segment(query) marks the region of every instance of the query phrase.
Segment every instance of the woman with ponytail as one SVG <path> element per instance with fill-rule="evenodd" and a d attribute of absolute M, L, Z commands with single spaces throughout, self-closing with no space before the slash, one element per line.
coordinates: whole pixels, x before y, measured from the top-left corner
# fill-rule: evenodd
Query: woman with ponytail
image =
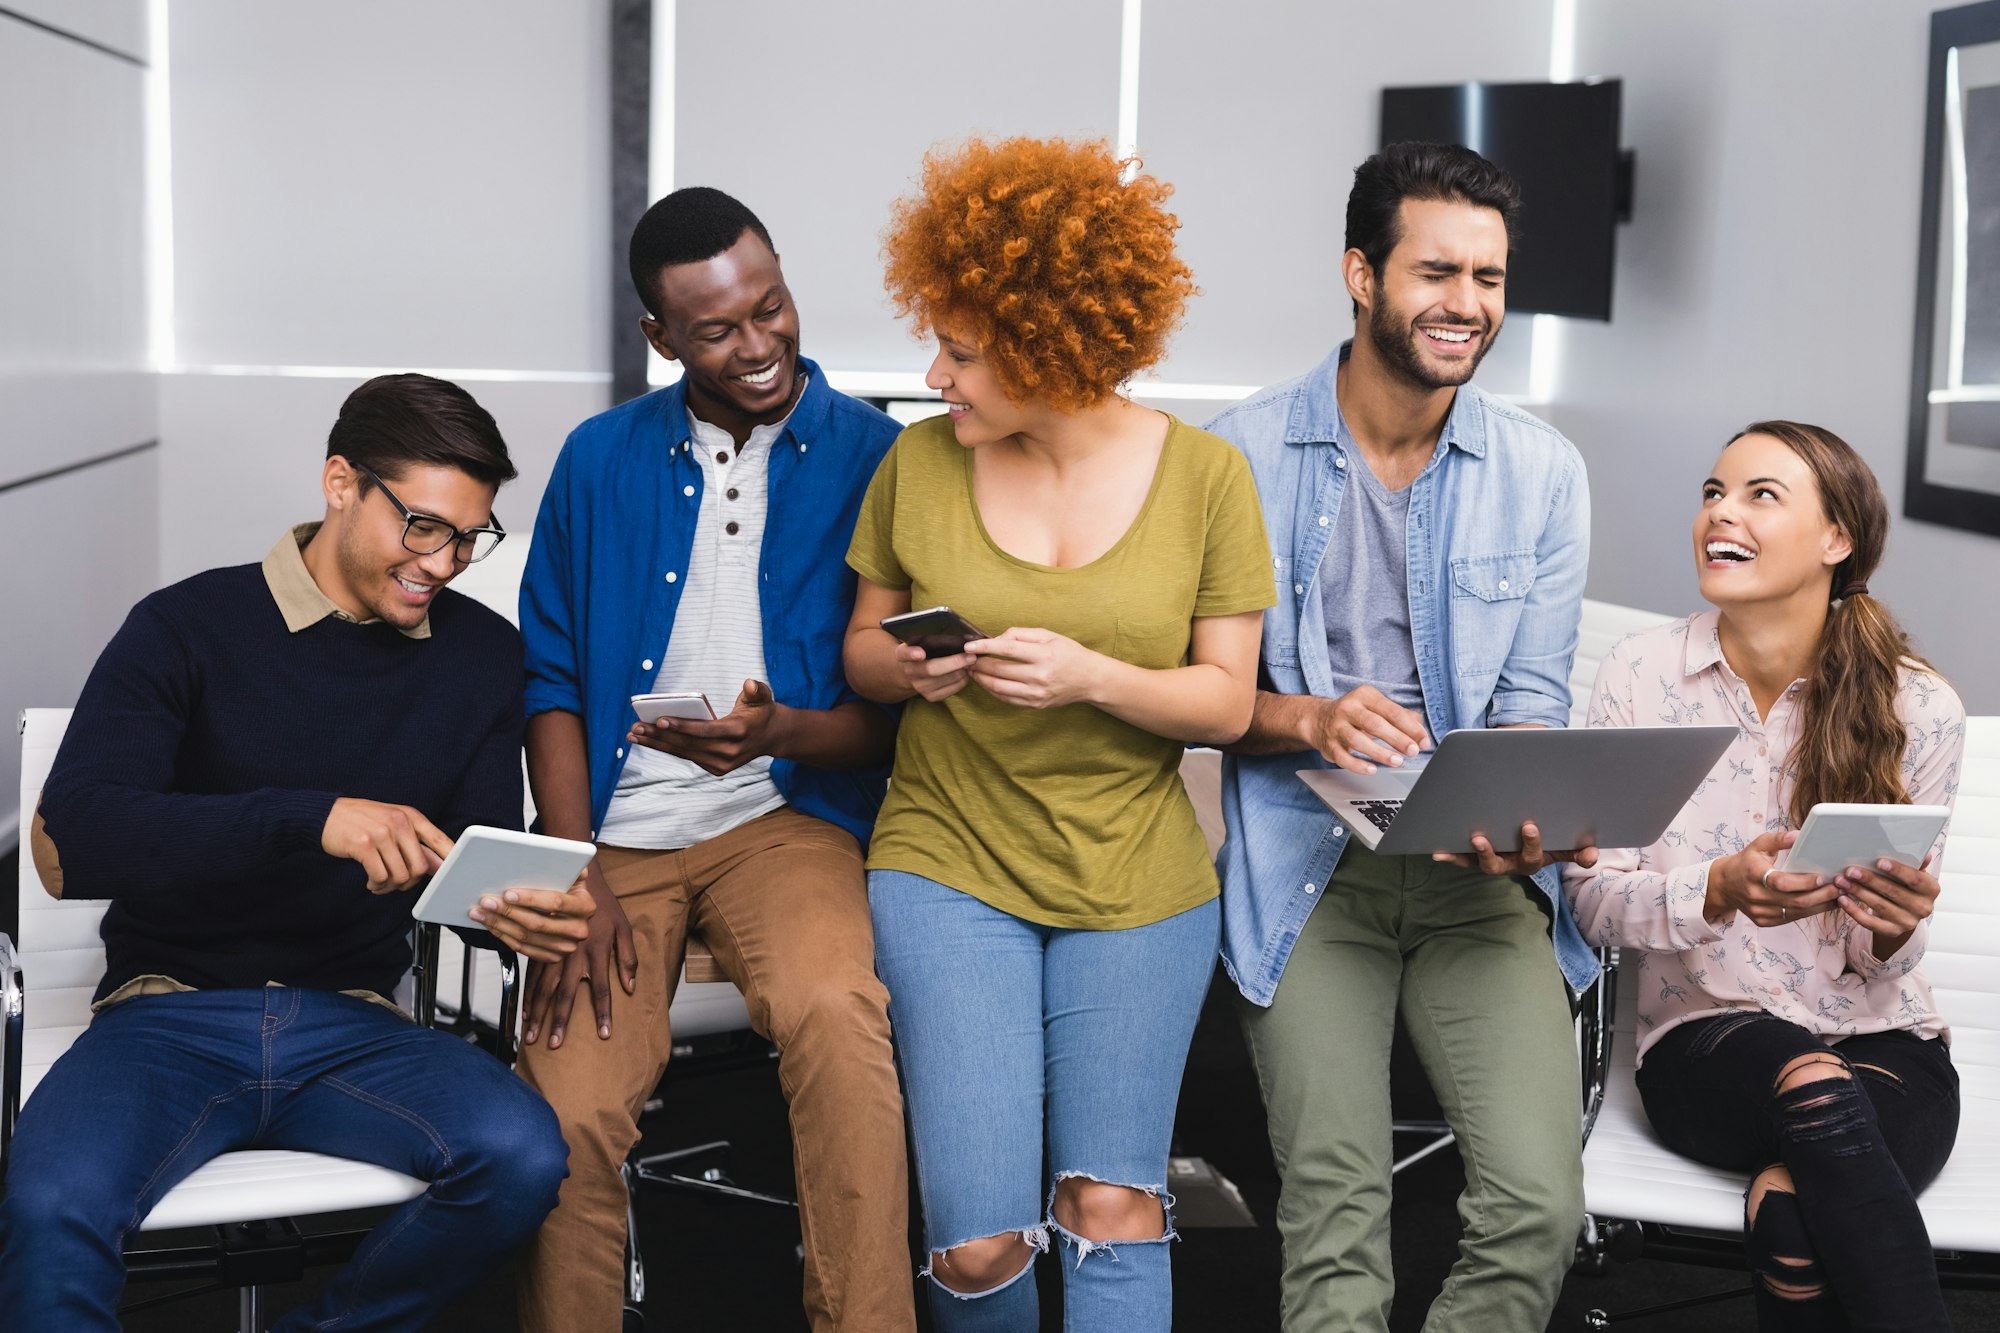
<path fill-rule="evenodd" d="M 1675 1152 L 1750 1176 L 1744 1224 L 1762 1329 L 1947 1329 L 1931 1246 L 1914 1198 L 1941 1170 L 1955 1139 L 1960 1106 L 1945 1024 L 1921 972 L 1943 835 L 1918 866 L 1885 861 L 1824 876 L 1785 872 L 1781 855 L 1817 802 L 1952 803 L 1964 739 L 1964 709 L 1950 686 L 1914 653 L 1892 615 L 1867 589 L 1886 542 L 1888 511 L 1873 475 L 1848 444 L 1823 428 L 1775 420 L 1752 425 L 1729 442 L 1704 486 L 1692 537 L 1702 596 L 1717 609 L 1628 637 L 1602 663 L 1589 709 L 1589 726 L 1737 724 L 1740 736 L 1654 846 L 1603 852 L 1593 868 L 1568 867 L 1564 882 L 1586 939 L 1638 953 L 1640 1094 L 1655 1131 Z"/>

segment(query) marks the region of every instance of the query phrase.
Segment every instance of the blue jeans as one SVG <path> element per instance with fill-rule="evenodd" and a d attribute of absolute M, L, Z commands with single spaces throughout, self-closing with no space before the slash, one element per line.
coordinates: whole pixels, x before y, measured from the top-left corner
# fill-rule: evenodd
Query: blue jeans
<path fill-rule="evenodd" d="M 120 1328 L 116 1308 L 124 1281 L 123 1241 L 172 1187 L 212 1157 L 237 1149 L 298 1149 L 374 1163 L 432 1182 L 378 1226 L 319 1298 L 276 1326 L 287 1333 L 310 1329 L 415 1330 L 533 1232 L 555 1203 L 567 1152 L 550 1108 L 500 1063 L 457 1038 L 412 1025 L 380 1005 L 338 993 L 271 986 L 137 997 L 103 1011 L 52 1068 L 23 1111 L 9 1156 L 4 1203 L 0 1201 L 0 1311 L 32 1311 L 35 1326 L 73 1333 Z"/>
<path fill-rule="evenodd" d="M 1219 945 L 1219 905 L 1214 901 L 1145 927 L 1100 931 L 1050 928 L 1019 919 L 949 887 L 900 871 L 872 871 L 868 877 L 877 970 L 890 992 L 889 1013 L 903 1077 L 929 1252 L 937 1255 L 976 1239 L 1014 1233 L 1044 1251 L 1052 1230 L 1062 1241 L 1065 1327 L 1095 1333 L 1164 1333 L 1171 1327 L 1170 1211 L 1159 1237 L 1093 1241 L 1067 1231 L 1054 1218 L 1055 1183 L 1075 1176 L 1141 1190 L 1171 1207 L 1165 1184 L 1172 1127 L 1186 1055 Z M 1020 1333 L 1039 1324 L 1032 1260 L 1010 1282 L 969 1296 L 946 1287 L 926 1267 L 934 1325 L 942 1333 Z M 1043 1176 L 1045 1117 L 1049 1179 Z"/>

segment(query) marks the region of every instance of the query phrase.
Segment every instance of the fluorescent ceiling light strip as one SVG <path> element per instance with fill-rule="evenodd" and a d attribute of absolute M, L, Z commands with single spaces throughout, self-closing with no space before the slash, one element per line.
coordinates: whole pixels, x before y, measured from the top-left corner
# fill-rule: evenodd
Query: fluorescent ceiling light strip
<path fill-rule="evenodd" d="M 256 365 L 211 364 L 169 366 L 171 373 L 187 375 L 329 379 L 368 379 L 387 374 L 414 372 L 457 382 L 609 384 L 612 378 L 609 372 L 581 371 L 439 368 L 404 366 L 371 367 L 311 365 Z"/>
<path fill-rule="evenodd" d="M 1527 401 L 1540 404 L 1552 403 L 1556 399 L 1564 329 L 1558 316 L 1544 314 L 1532 315 Z"/>
<path fill-rule="evenodd" d="M 1575 72 L 1578 16 L 1577 0 L 1553 0 L 1549 69 L 1550 82 L 1570 82 L 1576 78 Z"/>
<path fill-rule="evenodd" d="M 924 383 L 924 374 L 917 372 L 844 371 L 828 369 L 824 373 L 832 386 L 845 392 L 862 396 L 916 399 L 933 399 L 939 396 Z M 1125 392 L 1136 398 L 1214 401 L 1236 401 L 1258 391 L 1259 385 L 1216 384 L 1139 380 L 1125 386 Z"/>
<path fill-rule="evenodd" d="M 1557 316 L 1538 314 L 1531 319 L 1528 385 L 1525 401 L 1539 405 L 1554 404 L 1558 392 L 1564 327 Z M 1574 81 L 1578 28 L 1578 0 L 1552 0 L 1549 69 L 1549 82 L 1562 83 Z"/>
<path fill-rule="evenodd" d="M 171 181 L 171 142 L 167 0 L 150 0 L 147 7 L 149 34 L 149 66 L 145 76 L 145 224 L 147 259 L 148 346 L 151 363 L 156 370 L 173 370 L 176 358 L 175 325 L 174 249 Z"/>
<path fill-rule="evenodd" d="M 651 54 L 648 127 L 648 177 L 649 203 L 660 199 L 674 188 L 675 160 L 675 76 L 677 0 L 653 0 L 651 14 Z"/>
<path fill-rule="evenodd" d="M 1946 91 L 1946 156 L 1951 178 L 1951 230 L 1952 247 L 1951 304 L 1949 312 L 1947 382 L 1952 389 L 1963 387 L 1969 232 L 1968 174 L 1966 161 L 1959 49 L 1953 46 L 1947 50 Z"/>
<path fill-rule="evenodd" d="M 2000 385 L 1960 385 L 1949 388 L 1929 390 L 1927 396 L 1928 402 L 1935 405 L 1959 403 L 1983 403 L 2000 402 Z"/>
<path fill-rule="evenodd" d="M 1116 151 L 1121 158 L 1136 158 L 1139 105 L 1142 0 L 1123 0 L 1121 26 L 1118 117 Z M 1137 166 L 1128 166 L 1123 176 L 1129 181 Z"/>
<path fill-rule="evenodd" d="M 831 386 L 854 396 L 905 399 L 934 399 L 939 396 L 925 384 L 925 373 L 913 371 L 876 371 L 821 368 Z M 1126 392 L 1133 397 L 1155 399 L 1234 402 L 1259 391 L 1260 385 L 1139 380 L 1126 385 Z M 656 388 L 679 380 L 680 365 L 655 357 L 648 362 L 648 382 Z"/>

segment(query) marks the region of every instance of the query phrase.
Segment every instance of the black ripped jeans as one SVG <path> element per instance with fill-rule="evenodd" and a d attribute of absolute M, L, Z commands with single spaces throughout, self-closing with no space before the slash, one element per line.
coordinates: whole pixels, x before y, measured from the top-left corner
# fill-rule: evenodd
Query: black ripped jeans
<path fill-rule="evenodd" d="M 1954 1145 L 1959 1119 L 1958 1077 L 1943 1042 L 1900 1031 L 1855 1035 L 1831 1047 L 1806 1029 L 1768 1013 L 1743 1012 L 1696 1020 L 1673 1028 L 1647 1051 L 1636 1080 L 1649 1120 L 1668 1148 L 1705 1164 L 1753 1175 L 1780 1163 L 1790 1171 L 1796 1194 L 1768 1191 L 1745 1235 L 1762 1330 L 1948 1330 L 1932 1248 L 1914 1197 L 1940 1173 Z M 1845 1068 L 1858 1077 L 1817 1079 L 1782 1093 L 1776 1089 L 1784 1069 L 1802 1056 Z M 1767 1279 L 1798 1292 L 1818 1288 L 1816 1296 L 1794 1300 L 1771 1291 Z"/>

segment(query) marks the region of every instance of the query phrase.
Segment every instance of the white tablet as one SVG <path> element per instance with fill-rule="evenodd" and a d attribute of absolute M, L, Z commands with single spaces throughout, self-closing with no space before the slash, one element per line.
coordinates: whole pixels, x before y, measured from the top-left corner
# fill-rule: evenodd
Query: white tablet
<path fill-rule="evenodd" d="M 567 890 L 596 853 L 592 843 L 543 836 L 487 826 L 470 826 L 464 831 L 412 909 L 415 919 L 447 926 L 475 926 L 467 914 L 482 897 L 512 888 Z"/>
<path fill-rule="evenodd" d="M 1819 803 L 1812 807 L 1797 840 L 1778 868 L 1783 871 L 1834 875 L 1849 866 L 1874 867 L 1877 860 L 1885 857 L 1912 866 L 1920 866 L 1950 816 L 1949 806 L 1842 803 Z"/>

